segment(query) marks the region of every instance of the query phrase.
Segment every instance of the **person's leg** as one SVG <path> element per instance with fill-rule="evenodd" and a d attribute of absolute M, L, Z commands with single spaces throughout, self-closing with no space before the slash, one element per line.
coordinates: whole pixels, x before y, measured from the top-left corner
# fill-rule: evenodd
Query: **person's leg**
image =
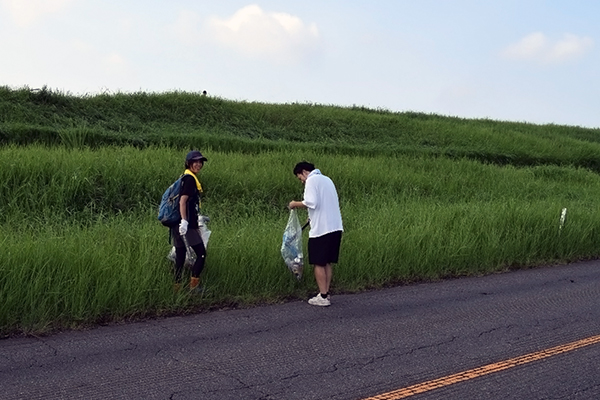
<path fill-rule="evenodd" d="M 320 293 L 308 300 L 309 304 L 319 306 L 326 306 L 330 305 L 330 301 L 328 298 L 329 285 L 331 281 L 331 267 L 327 262 L 326 248 L 327 248 L 326 238 L 320 237 L 316 238 L 309 238 L 308 247 L 309 259 L 309 263 L 313 265 L 315 279 Z"/>
<path fill-rule="evenodd" d="M 328 294 L 329 292 L 330 287 L 332 278 L 332 264 L 328 263 L 324 268 L 326 277 L 326 292 L 323 292 Z"/>
<path fill-rule="evenodd" d="M 191 276 L 195 278 L 199 277 L 204 268 L 205 264 L 206 251 L 202 242 L 192 247 L 196 255 L 196 259 L 194 264 L 191 270 Z"/>
<path fill-rule="evenodd" d="M 326 296 L 328 294 L 330 277 L 328 281 L 327 265 L 323 266 L 319 265 L 314 265 L 314 271 L 315 279 L 317 283 L 319 290 L 321 294 Z"/>
<path fill-rule="evenodd" d="M 199 277 L 204 268 L 205 263 L 205 259 L 206 253 L 204 245 L 200 242 L 199 244 L 192 246 L 192 248 L 196 254 L 196 259 L 192 268 L 190 282 L 190 289 L 199 289 Z"/>
<path fill-rule="evenodd" d="M 326 284 L 327 293 L 329 292 L 332 279 L 333 271 L 333 264 L 338 262 L 341 241 L 342 231 L 335 231 L 327 235 L 326 253 L 327 252 L 325 260 L 327 261 L 325 266 Z"/>
<path fill-rule="evenodd" d="M 315 264 L 313 267 L 316 281 L 319 288 L 320 293 L 313 297 L 308 300 L 309 304 L 317 306 L 330 306 L 330 301 L 328 297 L 328 288 L 327 284 L 328 280 L 327 273 L 328 270 L 327 265 L 321 265 Z"/>
<path fill-rule="evenodd" d="M 190 269 L 191 274 L 189 288 L 194 289 L 198 288 L 199 284 L 199 277 L 204 267 L 206 251 L 199 232 L 198 229 L 190 228 L 185 236 L 185 244 L 191 248 L 189 251 L 195 255 L 195 259 L 193 264 Z"/>
<path fill-rule="evenodd" d="M 180 284 L 182 279 L 182 275 L 183 267 L 185 261 L 186 255 L 186 247 L 176 247 L 176 256 L 174 269 L 175 281 L 178 284 Z"/>

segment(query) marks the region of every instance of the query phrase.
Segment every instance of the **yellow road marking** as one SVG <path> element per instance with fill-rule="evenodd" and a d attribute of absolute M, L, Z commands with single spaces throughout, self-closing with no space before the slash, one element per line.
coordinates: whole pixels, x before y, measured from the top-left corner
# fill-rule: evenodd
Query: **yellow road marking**
<path fill-rule="evenodd" d="M 598 335 L 555 347 L 499 362 L 476 368 L 411 386 L 364 399 L 362 400 L 396 400 L 401 399 L 468 380 L 539 360 L 594 344 L 600 343 L 600 335 Z"/>

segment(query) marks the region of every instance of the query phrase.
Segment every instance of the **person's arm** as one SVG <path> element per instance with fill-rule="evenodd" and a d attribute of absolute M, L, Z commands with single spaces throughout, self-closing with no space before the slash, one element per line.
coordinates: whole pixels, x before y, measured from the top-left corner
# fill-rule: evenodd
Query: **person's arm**
<path fill-rule="evenodd" d="M 188 195 L 181 195 L 180 197 L 179 206 L 180 212 L 182 219 L 187 221 L 188 216 L 187 213 L 187 201 L 189 197 Z"/>
<path fill-rule="evenodd" d="M 303 202 L 299 201 L 292 201 L 288 204 L 288 208 L 290 209 L 299 208 L 307 208 L 305 204 Z"/>

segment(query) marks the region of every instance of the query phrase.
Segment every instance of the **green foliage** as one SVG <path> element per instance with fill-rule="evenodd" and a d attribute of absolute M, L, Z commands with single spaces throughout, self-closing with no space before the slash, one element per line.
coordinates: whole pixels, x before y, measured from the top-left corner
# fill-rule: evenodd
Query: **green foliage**
<path fill-rule="evenodd" d="M 43 88 L 37 92 L 26 88 L 15 90 L 0 86 L 0 143 L 25 144 L 29 143 L 58 144 L 97 147 L 109 145 L 130 145 L 140 148 L 148 146 L 166 146 L 184 149 L 200 146 L 217 150 L 250 153 L 285 150 L 291 146 L 304 145 L 304 149 L 318 150 L 331 154 L 378 156 L 417 155 L 469 158 L 494 164 L 526 166 L 541 165 L 571 165 L 600 171 L 600 130 L 556 125 L 538 125 L 487 120 L 471 120 L 411 112 L 400 113 L 356 107 L 348 108 L 311 104 L 271 104 L 238 102 L 187 92 L 115 94 L 77 97 Z"/>
<path fill-rule="evenodd" d="M 289 201 L 302 198 L 303 187 L 291 172 L 296 161 L 309 160 L 335 181 L 339 193 L 345 229 L 340 262 L 335 268 L 333 293 L 351 292 L 395 284 L 498 271 L 598 256 L 600 178 L 598 174 L 598 130 L 440 117 L 432 115 L 304 104 L 280 105 L 236 102 L 189 93 L 123 94 L 77 97 L 48 90 L 0 88 L 0 291 L 0 334 L 40 332 L 142 316 L 166 315 L 221 307 L 303 298 L 316 289 L 309 266 L 298 283 L 284 265 L 279 252 Z M 207 290 L 201 295 L 173 291 L 167 230 L 155 219 L 161 193 L 183 172 L 183 158 L 189 148 L 199 148 L 209 159 L 199 176 L 204 188 L 203 212 L 211 217 L 207 264 L 201 278 Z M 568 208 L 568 223 L 559 231 L 560 210 Z"/>

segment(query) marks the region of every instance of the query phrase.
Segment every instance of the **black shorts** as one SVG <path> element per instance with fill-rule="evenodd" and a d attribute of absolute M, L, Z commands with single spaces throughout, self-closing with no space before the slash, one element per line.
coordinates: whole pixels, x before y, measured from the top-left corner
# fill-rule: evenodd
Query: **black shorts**
<path fill-rule="evenodd" d="M 336 263 L 338 262 L 340 248 L 342 235 L 342 231 L 334 231 L 315 238 L 309 238 L 308 243 L 308 254 L 309 264 L 323 266 L 327 264 Z"/>

